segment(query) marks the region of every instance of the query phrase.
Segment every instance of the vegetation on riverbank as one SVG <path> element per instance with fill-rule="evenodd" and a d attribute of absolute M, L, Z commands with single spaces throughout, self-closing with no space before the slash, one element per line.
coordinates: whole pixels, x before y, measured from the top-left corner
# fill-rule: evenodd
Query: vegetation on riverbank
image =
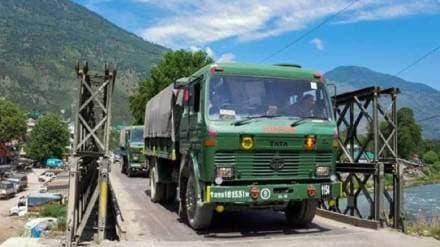
<path fill-rule="evenodd" d="M 415 180 L 409 182 L 409 185 L 412 186 L 426 184 L 440 183 L 440 151 L 435 149 L 432 149 L 428 151 L 423 155 L 423 160 L 425 164 L 426 165 L 422 168 L 422 172 L 420 177 L 419 175 Z"/>
<path fill-rule="evenodd" d="M 421 236 L 432 237 L 436 239 L 440 240 L 440 221 L 432 222 L 428 222 L 424 219 L 420 219 L 415 222 L 411 223 L 407 223 L 406 227 L 405 228 L 405 232 L 410 235 L 417 236 Z"/>

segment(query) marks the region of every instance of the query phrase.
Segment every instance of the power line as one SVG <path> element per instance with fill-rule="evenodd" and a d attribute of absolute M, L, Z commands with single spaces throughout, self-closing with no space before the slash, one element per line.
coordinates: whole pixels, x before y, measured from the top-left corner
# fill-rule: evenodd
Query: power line
<path fill-rule="evenodd" d="M 440 115 L 435 115 L 430 117 L 429 117 L 419 120 L 417 120 L 417 122 L 421 122 L 430 120 L 440 117 Z"/>
<path fill-rule="evenodd" d="M 395 74 L 396 76 L 408 70 L 425 59 L 439 50 L 440 50 L 440 46 L 438 46 L 433 49 L 429 51 L 425 54 L 410 64 L 405 67 Z M 440 117 L 440 115 L 435 115 L 422 119 L 416 121 L 418 122 L 422 122 L 434 119 Z"/>
<path fill-rule="evenodd" d="M 310 34 L 318 29 L 322 26 L 336 17 L 352 6 L 355 3 L 359 1 L 360 0 L 354 0 L 350 2 L 350 3 L 333 15 L 328 17 L 325 19 L 320 23 L 308 31 L 302 34 L 302 35 L 286 45 L 280 49 L 274 52 L 265 58 L 261 60 L 260 60 L 259 64 L 273 57 L 288 48 L 301 40 Z"/>
<path fill-rule="evenodd" d="M 396 76 L 399 75 L 419 63 L 423 60 L 428 57 L 434 53 L 438 50 L 440 50 L 440 46 L 437 46 L 437 47 L 431 50 L 419 58 L 417 59 L 413 62 L 399 71 L 395 74 Z"/>

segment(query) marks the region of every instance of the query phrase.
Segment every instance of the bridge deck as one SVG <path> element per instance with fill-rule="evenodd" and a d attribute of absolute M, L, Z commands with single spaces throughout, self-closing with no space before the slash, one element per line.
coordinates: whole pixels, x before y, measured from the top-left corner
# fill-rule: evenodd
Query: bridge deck
<path fill-rule="evenodd" d="M 282 213 L 267 211 L 261 211 L 226 213 L 216 216 L 210 231 L 196 232 L 184 224 L 180 222 L 176 211 L 178 205 L 167 205 L 155 204 L 150 201 L 147 178 L 129 178 L 125 175 L 120 173 L 120 165 L 113 165 L 110 178 L 124 221 L 124 226 L 127 231 L 125 241 L 105 243 L 110 246 L 202 246 L 206 245 L 213 246 L 285 246 L 351 246 L 383 246 L 384 242 L 388 247 L 439 246 L 440 242 L 429 238 L 419 238 L 408 236 L 398 232 L 384 229 L 378 231 L 360 228 L 322 218 L 316 217 L 313 224 L 309 228 L 289 229 L 286 224 Z"/>

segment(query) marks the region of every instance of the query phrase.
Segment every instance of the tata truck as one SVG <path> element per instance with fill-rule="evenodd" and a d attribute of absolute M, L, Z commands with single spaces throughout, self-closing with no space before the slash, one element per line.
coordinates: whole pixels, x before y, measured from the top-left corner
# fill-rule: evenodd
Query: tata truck
<path fill-rule="evenodd" d="M 341 189 L 335 175 L 335 158 L 337 131 L 326 83 L 320 73 L 303 69 L 295 65 L 253 65 L 234 63 L 221 63 L 205 66 L 189 77 L 180 79 L 157 94 L 146 103 L 144 131 L 145 154 L 150 167 L 149 177 L 151 201 L 163 203 L 179 201 L 179 216 L 194 229 L 209 228 L 214 211 L 220 214 L 229 210 L 268 209 L 283 211 L 289 224 L 293 226 L 305 226 L 313 220 L 319 202 L 336 198 Z"/>
<path fill-rule="evenodd" d="M 143 137 L 143 126 L 130 126 L 122 129 L 120 133 L 120 143 L 121 165 L 121 173 L 125 173 L 129 177 L 137 175 L 147 175 L 148 169 L 145 162 L 145 157 L 143 153 L 144 146 Z"/>

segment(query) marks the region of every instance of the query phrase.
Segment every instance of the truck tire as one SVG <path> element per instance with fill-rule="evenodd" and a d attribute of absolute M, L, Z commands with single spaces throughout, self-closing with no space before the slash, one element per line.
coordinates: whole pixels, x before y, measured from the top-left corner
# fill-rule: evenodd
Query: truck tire
<path fill-rule="evenodd" d="M 177 185 L 174 183 L 169 183 L 167 184 L 166 185 L 166 199 L 165 199 L 167 203 L 171 203 L 175 202 L 176 198 L 177 190 Z"/>
<path fill-rule="evenodd" d="M 127 160 L 124 156 L 122 159 L 121 168 L 121 173 L 126 174 L 127 174 L 128 160 L 128 158 Z"/>
<path fill-rule="evenodd" d="M 124 170 L 124 163 L 125 163 L 123 158 L 121 164 L 120 162 L 121 166 L 121 173 L 124 174 L 125 173 Z"/>
<path fill-rule="evenodd" d="M 155 165 L 151 167 L 150 172 L 150 177 L 149 181 L 150 187 L 150 191 L 151 201 L 157 203 L 163 202 L 165 198 L 166 188 L 166 184 L 161 183 L 157 181 L 158 174 L 157 173 L 157 169 L 156 165 Z"/>
<path fill-rule="evenodd" d="M 307 199 L 309 200 L 298 201 L 294 201 L 290 202 L 285 210 L 285 215 L 289 225 L 294 226 L 304 227 L 311 223 L 315 215 L 317 206 L 318 206 L 318 201 L 313 199 Z"/>
<path fill-rule="evenodd" d="M 206 204 L 202 206 L 198 204 L 196 190 L 196 184 L 195 179 L 193 174 L 191 174 L 187 181 L 185 194 L 184 201 L 184 208 L 187 222 L 193 229 L 198 230 L 206 228 L 210 226 L 213 214 L 213 209 L 211 205 L 206 205 Z"/>

